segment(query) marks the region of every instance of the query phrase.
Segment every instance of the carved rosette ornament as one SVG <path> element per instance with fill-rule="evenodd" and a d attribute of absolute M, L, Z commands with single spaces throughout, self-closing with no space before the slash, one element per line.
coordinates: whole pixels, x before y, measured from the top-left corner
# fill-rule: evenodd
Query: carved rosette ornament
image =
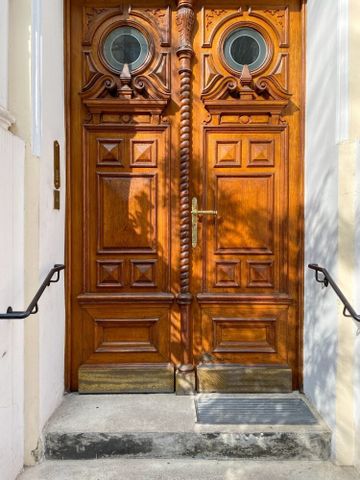
<path fill-rule="evenodd" d="M 184 352 L 182 364 L 179 371 L 185 372 L 193 370 L 192 360 L 190 306 L 192 302 L 192 296 L 190 292 L 190 271 L 191 249 L 191 224 L 190 179 L 191 144 L 191 82 L 193 50 L 192 41 L 195 18 L 193 7 L 193 0 L 179 0 L 177 12 L 177 25 L 179 33 L 179 43 L 177 54 L 180 64 L 178 70 L 180 77 L 180 101 L 181 105 L 180 112 L 180 293 L 177 298 L 180 306 L 181 318 L 182 340 Z"/>

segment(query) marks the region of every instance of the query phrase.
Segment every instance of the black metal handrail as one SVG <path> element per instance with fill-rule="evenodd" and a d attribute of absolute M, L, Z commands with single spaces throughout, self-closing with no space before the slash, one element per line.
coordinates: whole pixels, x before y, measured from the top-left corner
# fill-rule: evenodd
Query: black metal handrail
<path fill-rule="evenodd" d="M 13 311 L 11 306 L 7 308 L 7 313 L 0 314 L 0 320 L 20 319 L 24 319 L 28 317 L 33 314 L 37 313 L 39 309 L 38 307 L 38 303 L 45 289 L 50 286 L 51 283 L 57 283 L 60 279 L 60 272 L 65 269 L 65 266 L 61 264 L 56 264 L 50 271 L 35 295 L 33 299 L 25 311 Z M 53 277 L 57 274 L 54 280 Z"/>
<path fill-rule="evenodd" d="M 346 317 L 353 318 L 355 321 L 360 323 L 360 315 L 356 313 L 354 309 L 330 274 L 326 269 L 316 264 L 309 264 L 308 267 L 315 271 L 315 277 L 317 282 L 322 284 L 326 287 L 331 284 L 331 286 L 343 304 L 344 305 L 343 314 Z M 319 275 L 320 272 L 323 276 L 321 278 Z"/>

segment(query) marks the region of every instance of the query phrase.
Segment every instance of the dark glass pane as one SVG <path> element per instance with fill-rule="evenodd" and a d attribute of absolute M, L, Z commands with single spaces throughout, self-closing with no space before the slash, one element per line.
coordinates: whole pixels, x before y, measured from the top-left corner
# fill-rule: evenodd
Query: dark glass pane
<path fill-rule="evenodd" d="M 119 63 L 124 64 L 130 64 L 134 62 L 139 58 L 141 51 L 141 46 L 137 38 L 128 34 L 117 36 L 111 47 L 111 51 L 113 56 Z"/>
<path fill-rule="evenodd" d="M 256 61 L 259 57 L 260 49 L 259 45 L 256 40 L 248 36 L 240 36 L 234 40 L 231 46 L 230 53 L 232 57 L 235 62 L 241 65 L 250 65 Z"/>

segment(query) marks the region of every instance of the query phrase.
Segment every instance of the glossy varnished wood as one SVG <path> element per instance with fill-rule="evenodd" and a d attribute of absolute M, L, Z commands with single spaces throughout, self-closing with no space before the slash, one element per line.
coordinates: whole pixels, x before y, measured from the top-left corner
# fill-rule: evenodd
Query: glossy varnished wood
<path fill-rule="evenodd" d="M 235 366 L 248 367 L 252 379 L 251 367 L 259 366 L 268 368 L 270 379 L 273 366 L 283 380 L 282 387 L 273 380 L 279 391 L 287 390 L 291 381 L 293 388 L 299 388 L 301 381 L 298 374 L 301 363 L 298 346 L 302 315 L 301 300 L 302 270 L 300 264 L 302 256 L 302 107 L 302 1 L 288 2 L 254 1 L 246 4 L 226 2 L 221 5 L 210 1 L 199 6 L 197 17 L 198 28 L 194 41 L 197 61 L 194 66 L 193 98 L 200 99 L 193 104 L 194 120 L 193 136 L 200 140 L 193 143 L 193 157 L 200 160 L 192 164 L 193 188 L 202 209 L 218 211 L 216 218 L 202 217 L 199 233 L 200 244 L 193 252 L 192 291 L 196 293 L 193 315 L 195 359 L 202 362 L 202 369 L 210 368 L 206 378 L 214 392 L 218 381 L 219 390 L 226 391 L 255 391 L 263 385 L 263 391 L 271 391 L 271 382 L 239 380 L 238 386 L 228 379 L 237 377 Z M 271 45 L 267 61 L 261 70 L 239 76 L 226 68 L 221 49 L 222 42 L 228 32 L 240 25 L 257 28 Z"/>
<path fill-rule="evenodd" d="M 152 380 L 165 364 L 180 367 L 181 381 L 187 372 L 194 386 L 193 365 L 201 364 L 202 373 L 210 361 L 206 380 L 213 390 L 231 391 L 236 368 L 248 368 L 243 388 L 258 391 L 284 391 L 292 378 L 293 388 L 300 388 L 302 296 L 303 155 L 302 140 L 303 105 L 302 76 L 303 47 L 302 33 L 303 3 L 299 0 L 225 1 L 220 8 L 216 0 L 167 2 L 160 0 L 134 1 L 130 9 L 116 1 L 68 0 L 65 6 L 67 62 L 67 264 L 67 368 L 69 389 L 78 390 L 78 368 L 83 389 L 105 372 L 98 385 L 111 385 L 112 368 L 118 392 L 126 366 L 134 365 L 136 375 L 147 367 Z M 105 68 L 99 47 L 104 35 L 114 27 L 129 22 L 151 37 L 151 55 L 144 68 L 131 78 L 121 78 Z M 242 25 L 258 29 L 269 43 L 269 54 L 263 69 L 239 75 L 227 68 L 220 48 L 228 31 Z M 193 195 L 197 197 L 200 209 L 217 210 L 217 217 L 199 217 L 199 245 L 191 250 L 190 206 Z M 251 367 L 262 368 L 260 377 L 251 372 Z"/>

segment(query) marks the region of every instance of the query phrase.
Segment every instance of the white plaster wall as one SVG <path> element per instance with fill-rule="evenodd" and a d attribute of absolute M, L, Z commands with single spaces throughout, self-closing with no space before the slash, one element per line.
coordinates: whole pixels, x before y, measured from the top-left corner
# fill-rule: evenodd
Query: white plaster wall
<path fill-rule="evenodd" d="M 7 99 L 8 85 L 8 20 L 9 11 L 8 6 L 8 0 L 0 0 L 0 7 L 1 11 L 0 20 L 0 56 L 1 60 L 0 77 L 0 106 L 7 110 L 7 105 L 8 97 Z"/>
<path fill-rule="evenodd" d="M 355 344 L 354 348 L 355 352 L 354 373 L 354 403 L 355 417 L 356 439 L 357 439 L 355 447 L 355 464 L 360 472 L 360 334 L 355 339 Z M 355 241 L 355 253 L 356 257 L 355 274 L 355 284 L 357 287 L 355 291 L 355 307 L 357 312 L 360 312 L 360 290 L 358 287 L 360 284 L 360 222 L 357 222 L 356 226 Z M 357 165 L 356 184 L 356 189 L 357 193 L 355 206 L 356 210 L 356 218 L 360 220 L 360 140 L 357 143 L 356 161 Z"/>
<path fill-rule="evenodd" d="M 42 71 L 41 92 L 42 126 L 40 164 L 40 209 L 39 262 L 40 276 L 44 277 L 53 263 L 64 263 L 65 190 L 64 92 L 63 18 L 63 0 L 42 1 L 41 27 L 42 41 Z M 64 275 L 61 273 L 61 283 L 55 284 L 46 291 L 40 306 L 40 429 L 42 429 L 49 417 L 60 403 L 64 392 L 64 353 L 65 323 L 64 300 Z M 61 150 L 61 162 L 62 170 L 61 207 L 60 211 L 53 209 L 53 140 L 59 141 Z"/>
<path fill-rule="evenodd" d="M 337 2 L 333 1 L 330 9 L 328 0 L 308 0 L 307 11 L 307 66 L 305 184 L 305 263 L 318 263 L 328 269 L 332 274 L 337 275 L 338 232 L 338 147 L 337 143 L 338 69 L 338 39 L 336 34 L 339 15 Z M 328 289 L 323 289 L 314 281 L 314 273 L 305 268 L 305 285 L 304 352 L 304 390 L 331 428 L 335 428 L 337 337 L 337 325 L 338 309 L 335 295 Z"/>
<path fill-rule="evenodd" d="M 0 223 L 1 227 L 0 242 L 0 311 L 4 313 L 9 305 L 21 310 L 24 306 L 24 175 L 24 145 L 22 141 L 9 132 L 0 127 Z M 0 320 L 0 474 L 1 480 L 13 480 L 22 468 L 23 464 L 24 438 L 24 390 L 23 386 L 24 378 L 24 326 L 23 321 L 8 321 Z"/>
<path fill-rule="evenodd" d="M 25 214 L 23 219 L 25 244 L 25 264 L 24 269 L 25 301 L 29 301 L 54 263 L 64 263 L 64 227 L 65 223 L 64 184 L 64 124 L 63 111 L 64 107 L 63 40 L 63 9 L 62 0 L 11 0 L 9 38 L 11 54 L 9 58 L 9 107 L 18 120 L 12 130 L 25 141 Z M 24 459 L 26 464 L 32 464 L 41 452 L 39 443 L 44 425 L 61 401 L 64 390 L 64 339 L 65 333 L 63 274 L 60 283 L 51 285 L 44 293 L 39 305 L 39 314 L 29 317 L 25 322 L 24 364 L 24 391 L 25 399 L 23 412 L 24 436 Z M 60 212 L 53 210 L 53 140 L 58 140 L 62 147 L 62 165 L 63 169 L 62 206 Z M 0 188 L 2 183 L 0 175 Z"/>
<path fill-rule="evenodd" d="M 351 24 L 350 33 L 350 64 L 353 70 L 350 80 L 350 85 L 351 105 L 350 109 L 351 117 L 351 126 L 350 135 L 352 140 L 356 145 L 356 157 L 355 162 L 356 166 L 355 189 L 355 216 L 357 220 L 355 224 L 355 274 L 354 283 L 355 287 L 354 296 L 354 301 L 357 312 L 360 312 L 360 220 L 360 121 L 360 63 L 358 59 L 360 43 L 360 5 L 358 0 L 350 0 L 350 9 L 351 17 L 355 21 Z M 355 355 L 354 370 L 354 394 L 355 430 L 356 445 L 355 446 L 355 463 L 360 472 L 360 336 L 356 336 L 354 348 Z"/>

